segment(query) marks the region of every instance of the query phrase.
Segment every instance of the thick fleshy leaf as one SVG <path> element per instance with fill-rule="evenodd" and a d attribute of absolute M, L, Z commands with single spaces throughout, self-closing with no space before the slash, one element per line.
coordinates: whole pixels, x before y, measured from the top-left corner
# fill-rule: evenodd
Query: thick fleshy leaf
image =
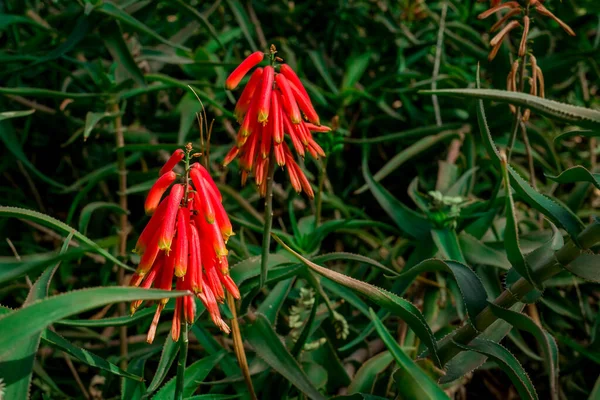
<path fill-rule="evenodd" d="M 22 117 L 30 115 L 34 113 L 36 111 L 33 109 L 29 110 L 19 111 L 8 111 L 0 112 L 0 121 L 2 121 L 8 119 Z"/>
<path fill-rule="evenodd" d="M 462 232 L 459 236 L 459 242 L 468 263 L 472 265 L 477 264 L 494 266 L 503 270 L 510 270 L 511 265 L 505 253 L 488 246 L 466 232 Z"/>
<path fill-rule="evenodd" d="M 464 264 L 466 261 L 464 257 L 463 252 L 459 244 L 458 238 L 455 230 L 445 228 L 447 229 L 431 229 L 431 235 L 433 240 L 441 254 L 441 257 L 456 261 Z"/>
<path fill-rule="evenodd" d="M 544 330 L 529 317 L 525 314 L 502 308 L 491 302 L 489 304 L 494 315 L 509 323 L 515 328 L 520 330 L 524 330 L 532 334 L 536 339 L 543 353 L 544 365 L 549 377 L 552 399 L 558 399 L 558 350 L 556 342 L 550 334 Z"/>
<path fill-rule="evenodd" d="M 515 105 L 527 108 L 535 111 L 540 114 L 556 120 L 565 122 L 592 129 L 598 129 L 600 126 L 600 111 L 595 110 L 558 102 L 524 93 L 493 89 L 481 89 L 443 89 L 432 91 L 422 91 L 423 94 L 432 94 L 491 100 Z"/>
<path fill-rule="evenodd" d="M 3 355 L 0 365 L 0 375 L 8 386 L 4 392 L 5 398 L 24 399 L 28 398 L 29 390 L 35 358 L 40 343 L 41 333 L 38 333 L 23 341 L 17 345 L 13 344 L 8 354 Z M 47 297 L 49 286 L 53 276 L 60 264 L 59 262 L 48 267 L 40 276 L 33 285 L 29 292 L 24 304 L 26 306 L 43 299 Z M 73 235 L 71 233 L 64 242 L 59 254 L 64 254 L 67 250 Z M 10 309 L 2 309 L 2 314 L 10 313 Z"/>
<path fill-rule="evenodd" d="M 63 319 L 55 322 L 56 325 L 60 325 L 80 327 L 97 328 L 128 326 L 135 324 L 142 320 L 154 315 L 156 311 L 156 306 L 145 308 L 138 311 L 132 316 L 128 315 L 119 317 L 113 317 L 94 319 Z M 163 312 L 170 312 L 174 310 L 174 302 L 169 302 L 164 308 Z"/>
<path fill-rule="evenodd" d="M 41 331 L 54 322 L 66 317 L 101 306 L 112 303 L 140 300 L 159 300 L 164 298 L 181 297 L 189 292 L 177 291 L 169 291 L 122 287 L 100 287 L 96 288 L 79 290 L 51 297 L 37 302 L 23 308 L 4 315 L 0 319 L 0 352 L 4 353 L 14 345 Z"/>
<path fill-rule="evenodd" d="M 385 290 L 347 276 L 337 272 L 320 266 L 308 260 L 290 248 L 277 237 L 272 235 L 282 246 L 296 257 L 305 265 L 319 274 L 340 284 L 350 288 L 362 294 L 380 306 L 393 313 L 405 321 L 408 325 L 429 349 L 438 366 L 440 363 L 437 354 L 437 347 L 431 330 L 420 311 L 411 303 L 404 299 L 392 293 Z"/>
<path fill-rule="evenodd" d="M 93 241 L 66 224 L 40 212 L 14 207 L 10 207 L 0 206 L 0 216 L 10 216 L 30 220 L 51 228 L 57 229 L 67 234 L 72 232 L 75 239 L 88 246 L 97 253 L 105 257 L 112 262 L 125 269 L 133 271 L 134 269 L 121 262 L 109 252 L 103 249 Z"/>
<path fill-rule="evenodd" d="M 429 259 L 413 267 L 399 275 L 399 278 L 408 277 L 413 277 L 424 272 L 437 271 L 443 271 L 451 273 L 454 277 L 458 285 L 468 314 L 471 319 L 478 315 L 487 305 L 487 295 L 484 287 L 480 279 L 474 271 L 466 265 L 458 262 L 449 260 Z"/>
<path fill-rule="evenodd" d="M 146 391 L 146 386 L 144 382 L 135 381 L 127 378 L 122 378 L 121 389 L 121 400 L 140 400 Z M 149 358 L 155 355 L 161 348 L 157 348 L 140 357 L 133 358 L 128 365 L 127 372 L 131 373 L 138 376 L 144 376 L 145 365 Z"/>
<path fill-rule="evenodd" d="M 506 158 L 502 158 L 501 167 L 505 191 L 506 215 L 506 224 L 504 232 L 504 241 L 508 259 L 515 270 L 530 283 L 539 288 L 539 286 L 534 280 L 531 268 L 524 256 L 520 247 L 519 241 L 518 220 L 515 211 L 515 207 L 512 195 L 507 167 Z"/>
<path fill-rule="evenodd" d="M 430 224 L 428 220 L 403 204 L 381 185 L 373 179 L 367 165 L 367 151 L 365 150 L 363 156 L 362 168 L 364 177 L 371 192 L 380 205 L 401 230 L 413 238 L 426 239 L 430 236 Z"/>
<path fill-rule="evenodd" d="M 117 70 L 115 74 L 118 84 L 129 78 L 133 79 L 139 86 L 146 86 L 144 76 L 133 57 L 127 45 L 124 40 L 120 26 L 116 21 L 113 21 L 101 27 L 101 36 L 105 45 L 117 66 Z M 84 132 L 84 140 L 87 139 L 91 131 L 91 127 L 88 127 L 89 114 L 96 114 L 94 118 L 105 118 L 99 113 L 89 113 L 86 117 L 86 126 Z"/>
<path fill-rule="evenodd" d="M 479 338 L 475 338 L 467 345 L 455 343 L 456 345 L 466 350 L 471 350 L 486 356 L 493 360 L 509 377 L 520 395 L 521 399 L 537 400 L 538 398 L 536 391 L 527 374 L 519 362 L 506 348 L 495 342 L 488 340 Z"/>
<path fill-rule="evenodd" d="M 260 305 L 256 311 L 262 314 L 273 324 L 275 324 L 279 311 L 289 292 L 295 279 L 291 278 L 277 283 Z"/>
<path fill-rule="evenodd" d="M 547 178 L 559 183 L 565 184 L 570 183 L 581 182 L 585 182 L 592 183 L 596 188 L 600 189 L 600 173 L 593 173 L 589 171 L 585 168 L 581 166 L 574 166 L 564 171 L 557 176 L 546 175 Z"/>
<path fill-rule="evenodd" d="M 173 341 L 171 335 L 167 335 L 160 358 L 158 366 L 155 371 L 151 382 L 146 391 L 146 395 L 149 395 L 158 389 L 166 377 L 170 368 L 174 361 L 179 351 L 179 343 Z"/>
<path fill-rule="evenodd" d="M 256 314 L 256 319 L 248 326 L 244 329 L 244 337 L 255 351 L 258 356 L 310 398 L 320 400 L 325 398 L 314 386 L 304 371 L 282 343 L 265 316 L 261 314 Z"/>
<path fill-rule="evenodd" d="M 507 164 L 507 171 L 510 177 L 511 186 L 515 191 L 528 205 L 542 213 L 548 218 L 567 231 L 572 239 L 577 243 L 577 236 L 583 228 L 583 223 L 570 210 L 537 191 Z M 492 161 L 500 170 L 501 159 L 499 151 L 493 141 L 491 132 L 487 123 L 483 101 L 480 99 L 477 103 L 477 114 L 480 131 L 483 142 Z"/>
<path fill-rule="evenodd" d="M 407 399 L 450 399 L 443 390 L 403 351 L 373 310 L 371 308 L 370 312 L 371 318 L 379 335 L 390 352 L 402 370 L 403 380 L 405 384 L 402 390 L 411 393 L 407 395 L 403 392 L 401 396 Z"/>
<path fill-rule="evenodd" d="M 142 377 L 130 373 L 94 354 L 87 350 L 74 345 L 58 334 L 46 328 L 42 335 L 42 339 L 44 343 L 56 349 L 58 349 L 68 354 L 77 360 L 91 367 L 107 371 L 113 374 L 138 381 L 143 381 Z"/>
<path fill-rule="evenodd" d="M 583 254 L 567 265 L 563 267 L 576 276 L 595 283 L 600 283 L 600 254 Z"/>

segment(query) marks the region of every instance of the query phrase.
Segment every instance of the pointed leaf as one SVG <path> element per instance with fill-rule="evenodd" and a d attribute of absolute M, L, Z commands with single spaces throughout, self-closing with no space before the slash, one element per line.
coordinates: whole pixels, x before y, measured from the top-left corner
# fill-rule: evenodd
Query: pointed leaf
<path fill-rule="evenodd" d="M 499 344 L 489 340 L 479 338 L 475 338 L 467 345 L 455 343 L 458 346 L 466 350 L 470 350 L 485 355 L 494 361 L 509 377 L 520 395 L 521 399 L 537 400 L 538 398 L 536 391 L 527 374 L 517 359 L 505 348 Z"/>
<path fill-rule="evenodd" d="M 558 350 L 556 342 L 549 333 L 545 331 L 530 318 L 525 314 L 502 308 L 491 302 L 489 302 L 490 309 L 495 316 L 502 319 L 510 324 L 517 329 L 526 331 L 532 334 L 536 339 L 543 353 L 544 365 L 549 377 L 552 396 L 553 399 L 558 399 Z"/>
<path fill-rule="evenodd" d="M 546 177 L 556 182 L 564 184 L 569 183 L 581 182 L 585 182 L 592 183 L 598 189 L 600 189 L 600 173 L 593 173 L 589 171 L 585 168 L 581 166 L 575 166 L 563 171 L 559 176 L 546 175 Z"/>
<path fill-rule="evenodd" d="M 563 267 L 570 272 L 575 275 L 586 280 L 597 283 L 600 283 L 600 254 L 582 254 L 569 264 Z"/>
<path fill-rule="evenodd" d="M 466 98 L 486 99 L 515 105 L 534 110 L 540 114 L 553 119 L 592 129 L 598 129 L 600 126 L 600 111 L 559 102 L 539 97 L 528 94 L 503 90 L 489 89 L 441 89 L 433 91 L 421 91 L 422 94 L 434 94 L 448 96 L 456 96 Z"/>
<path fill-rule="evenodd" d="M 411 303 L 404 299 L 390 292 L 331 270 L 320 266 L 308 260 L 299 254 L 295 252 L 281 241 L 277 236 L 273 235 L 274 239 L 297 258 L 305 265 L 321 275 L 336 282 L 361 293 L 380 306 L 393 313 L 405 321 L 408 325 L 429 349 L 437 365 L 440 365 L 435 341 L 431 330 L 420 311 Z"/>
<path fill-rule="evenodd" d="M 359 367 L 351 383 L 348 387 L 348 394 L 354 394 L 360 392 L 368 392 L 372 391 L 373 385 L 379 374 L 380 374 L 387 369 L 394 359 L 392 355 L 389 351 L 385 351 L 370 358 Z"/>
<path fill-rule="evenodd" d="M 256 314 L 256 319 L 245 329 L 244 334 L 245 338 L 255 351 L 258 356 L 310 398 L 320 400 L 325 398 L 314 386 L 297 362 L 285 347 L 282 342 L 273 329 L 270 323 L 264 315 L 260 314 Z"/>
<path fill-rule="evenodd" d="M 394 358 L 402 370 L 405 378 L 410 384 L 405 389 L 415 395 L 408 398 L 421 399 L 450 399 L 445 393 L 424 371 L 419 368 L 411 358 L 407 356 L 394 339 L 373 310 L 370 309 L 371 318 L 379 335 Z"/>
<path fill-rule="evenodd" d="M 99 209 L 105 208 L 118 214 L 129 214 L 129 212 L 121 208 L 118 204 L 109 202 L 93 202 L 88 204 L 81 210 L 79 224 L 79 231 L 85 235 L 87 232 L 87 228 L 93 212 Z"/>
<path fill-rule="evenodd" d="M 103 256 L 110 261 L 127 270 L 133 271 L 134 269 L 121 262 L 110 253 L 102 248 L 93 241 L 66 224 L 40 212 L 14 207 L 10 207 L 0 206 L 0 216 L 10 216 L 30 220 L 51 228 L 56 229 L 68 234 L 72 232 L 75 239 L 82 243 L 87 245 L 97 253 Z"/>

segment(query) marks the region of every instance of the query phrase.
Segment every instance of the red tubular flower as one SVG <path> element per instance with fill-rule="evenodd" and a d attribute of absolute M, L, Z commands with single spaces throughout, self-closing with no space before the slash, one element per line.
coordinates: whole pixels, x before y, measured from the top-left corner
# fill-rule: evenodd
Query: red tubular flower
<path fill-rule="evenodd" d="M 283 117 L 281 112 L 281 108 L 280 104 L 283 102 L 279 91 L 276 91 L 271 98 L 272 103 L 271 107 L 272 119 L 272 137 L 276 144 L 282 143 L 284 139 L 284 132 Z"/>
<path fill-rule="evenodd" d="M 251 77 L 243 91 L 238 101 L 234 110 L 234 113 L 238 122 L 242 121 L 251 103 L 252 97 L 262 80 L 263 68 L 258 68 L 252 73 Z"/>
<path fill-rule="evenodd" d="M 229 76 L 226 80 L 225 86 L 228 90 L 232 90 L 236 88 L 239 83 L 247 73 L 251 69 L 262 61 L 264 57 L 264 53 L 260 52 L 254 52 L 245 59 Z"/>
<path fill-rule="evenodd" d="M 202 176 L 199 170 L 194 168 L 189 172 L 194 186 L 197 192 L 195 196 L 195 199 L 198 204 L 195 206 L 199 206 L 204 217 L 210 224 L 214 223 L 215 219 L 215 213 L 206 187 L 208 184 Z"/>
<path fill-rule="evenodd" d="M 163 224 L 159 232 L 158 247 L 160 250 L 164 250 L 168 253 L 169 252 L 174 235 L 176 218 L 180 204 L 184 194 L 184 188 L 182 184 L 177 184 L 172 188 L 168 198 L 166 200 L 168 201 Z"/>
<path fill-rule="evenodd" d="M 298 103 L 299 107 L 306 116 L 309 121 L 317 125 L 320 125 L 320 121 L 318 116 L 308 96 L 298 89 L 294 84 L 290 82 L 290 86 L 293 93 L 295 99 Z"/>
<path fill-rule="evenodd" d="M 275 78 L 276 83 L 282 94 L 283 105 L 289 116 L 293 124 L 299 124 L 302 120 L 299 108 L 287 79 L 283 74 L 278 74 Z"/>
<path fill-rule="evenodd" d="M 189 209 L 185 208 L 181 208 L 178 210 L 177 223 L 177 233 L 175 239 L 174 268 L 174 276 L 181 277 L 185 276 L 188 264 L 188 244 L 187 227 L 189 224 L 190 219 L 189 214 Z"/>
<path fill-rule="evenodd" d="M 307 92 L 299 78 L 290 66 L 286 64 L 282 64 L 280 68 L 280 72 L 284 75 L 289 82 L 293 84 L 303 93 L 306 98 L 310 99 L 310 98 Z"/>
<path fill-rule="evenodd" d="M 305 123 L 305 126 L 312 132 L 327 132 L 331 131 L 331 128 L 326 126 L 320 125 L 322 126 L 318 126 L 311 123 Z"/>
<path fill-rule="evenodd" d="M 130 281 L 130 285 L 145 288 L 153 287 L 164 290 L 171 290 L 174 276 L 176 278 L 176 289 L 192 291 L 203 301 L 216 325 L 225 332 L 229 332 L 229 328 L 220 316 L 217 301 L 223 301 L 226 290 L 239 299 L 239 290 L 228 275 L 227 250 L 225 243 L 233 233 L 231 223 L 222 204 L 222 196 L 208 171 L 198 163 L 189 167 L 184 176 L 191 177 L 193 187 L 189 185 L 189 181 L 182 184 L 175 184 L 164 200 L 157 205 L 153 206 L 156 210 L 140 236 L 136 245 L 136 251 L 141 254 L 140 263 Z M 193 323 L 195 318 L 195 303 L 192 294 L 177 299 L 171 329 L 172 340 L 179 340 L 181 319 L 188 323 Z M 150 344 L 154 340 L 161 313 L 169 299 L 160 299 L 148 333 L 147 340 Z M 157 187 L 174 173 L 170 170 L 162 174 L 150 192 L 149 197 L 156 197 Z M 168 168 L 173 168 L 179 157 L 177 150 L 168 163 Z M 131 302 L 131 312 L 133 313 L 141 306 L 142 300 Z M 186 163 L 192 150 L 189 144 L 187 156 Z M 256 148 L 260 145 L 255 136 Z M 169 252 L 173 243 L 173 253 Z M 182 204 L 184 196 L 187 201 Z"/>
<path fill-rule="evenodd" d="M 264 68 L 262 76 L 262 82 L 258 99 L 257 103 L 258 107 L 257 111 L 258 113 L 258 117 L 257 121 L 265 125 L 268 119 L 271 101 L 271 97 L 273 89 L 274 74 L 274 70 L 272 66 L 268 66 Z"/>
<path fill-rule="evenodd" d="M 161 174 L 160 178 L 157 180 L 151 188 L 145 202 L 145 211 L 147 215 L 152 215 L 155 211 L 160 202 L 162 196 L 170 186 L 175 180 L 177 176 L 173 171 L 169 171 L 164 174 Z"/>
<path fill-rule="evenodd" d="M 172 170 L 178 163 L 182 161 L 185 155 L 184 151 L 181 149 L 177 149 L 171 156 L 167 162 L 164 165 L 159 172 L 159 176 L 161 176 Z"/>
<path fill-rule="evenodd" d="M 195 224 L 190 222 L 188 226 L 188 234 L 190 242 L 189 246 L 189 250 L 188 273 L 186 273 L 186 278 L 189 278 L 189 282 L 191 290 L 196 293 L 202 290 L 201 256 L 200 238 Z"/>

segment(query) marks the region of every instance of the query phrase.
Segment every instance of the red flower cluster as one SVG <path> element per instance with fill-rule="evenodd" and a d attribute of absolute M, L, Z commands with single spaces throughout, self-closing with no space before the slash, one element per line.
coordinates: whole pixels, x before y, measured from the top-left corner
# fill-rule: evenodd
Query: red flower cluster
<path fill-rule="evenodd" d="M 237 136 L 236 144 L 225 157 L 224 165 L 228 164 L 239 155 L 242 172 L 242 183 L 244 184 L 249 174 L 253 175 L 262 195 L 265 196 L 269 161 L 270 157 L 274 156 L 277 163 L 280 167 L 286 166 L 292 185 L 297 192 L 303 191 L 312 198 L 314 194 L 310 183 L 294 159 L 290 150 L 284 139 L 284 134 L 288 135 L 295 150 L 303 158 L 307 150 L 313 158 L 325 157 L 324 151 L 314 140 L 311 132 L 328 132 L 330 128 L 322 126 L 306 90 L 298 77 L 289 65 L 281 64 L 277 73 L 272 65 L 256 69 L 252 74 L 237 103 L 234 112 L 241 126 Z M 246 74 L 263 60 L 265 53 L 255 52 L 246 58 L 231 74 L 226 81 L 226 89 L 234 90 Z M 271 60 L 276 61 L 274 46 L 271 50 Z"/>
<path fill-rule="evenodd" d="M 222 330 L 228 333 L 230 329 L 221 317 L 217 302 L 223 302 L 225 295 L 223 287 L 236 298 L 240 297 L 239 290 L 229 275 L 226 244 L 229 237 L 233 235 L 231 223 L 223 207 L 221 195 L 208 171 L 198 163 L 191 164 L 184 175 L 191 178 L 191 185 L 188 178 L 183 184 L 175 183 L 165 198 L 161 201 L 162 196 L 177 178 L 177 174 L 171 170 L 186 157 L 186 165 L 189 165 L 189 155 L 192 147 L 188 144 L 187 153 L 182 150 L 176 150 L 160 171 L 159 178 L 150 190 L 145 203 L 145 212 L 152 216 L 139 238 L 134 251 L 141 255 L 140 263 L 130 282 L 130 286 L 153 287 L 165 290 L 171 290 L 173 277 L 176 276 L 176 290 L 190 290 L 200 299 L 209 312 L 214 323 Z M 193 295 L 176 298 L 176 305 L 172 326 L 172 339 L 178 341 L 182 315 L 187 323 L 194 323 L 195 305 Z M 159 303 L 147 337 L 149 344 L 153 341 L 160 315 L 169 299 L 162 299 Z M 131 303 L 131 313 L 135 312 L 143 301 L 139 300 Z"/>

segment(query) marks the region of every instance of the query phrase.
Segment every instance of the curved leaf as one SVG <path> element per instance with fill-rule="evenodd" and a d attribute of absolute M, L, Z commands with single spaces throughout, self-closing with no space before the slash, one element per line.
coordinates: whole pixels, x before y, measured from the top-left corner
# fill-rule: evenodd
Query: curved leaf
<path fill-rule="evenodd" d="M 274 239 L 297 258 L 305 265 L 321 275 L 329 279 L 363 294 L 372 301 L 403 319 L 429 349 L 437 365 L 441 365 L 437 353 L 437 348 L 433 334 L 425 319 L 421 313 L 412 303 L 385 290 L 320 266 L 308 260 L 294 251 L 282 242 L 277 236 L 273 235 Z"/>
<path fill-rule="evenodd" d="M 507 161 L 504 155 L 501 158 L 501 168 L 505 191 L 506 213 L 506 225 L 504 233 L 504 240 L 507 256 L 513 267 L 519 274 L 536 287 L 540 287 L 533 279 L 531 268 L 524 256 L 522 252 L 519 244 L 518 221 L 515 212 L 515 208 L 507 168 Z"/>
<path fill-rule="evenodd" d="M 367 159 L 367 151 L 364 149 L 362 165 L 363 175 L 371 192 L 380 205 L 402 231 L 414 238 L 421 239 L 427 239 L 430 235 L 430 224 L 428 220 L 409 208 L 397 199 L 377 182 L 373 178 L 368 170 Z"/>
<path fill-rule="evenodd" d="M 489 340 L 479 338 L 475 338 L 467 345 L 454 342 L 456 345 L 466 350 L 470 350 L 485 355 L 494 361 L 509 377 L 515 386 L 521 398 L 524 399 L 537 400 L 538 398 L 536 391 L 527 374 L 517 359 L 505 348 L 499 344 Z"/>
<path fill-rule="evenodd" d="M 30 220 L 51 228 L 57 229 L 67 234 L 72 232 L 74 237 L 79 241 L 87 245 L 97 253 L 121 267 L 127 270 L 133 271 L 135 270 L 120 261 L 107 251 L 103 249 L 93 241 L 66 224 L 47 215 L 36 211 L 13 207 L 0 206 L 0 216 L 11 216 Z"/>
<path fill-rule="evenodd" d="M 445 131 L 435 135 L 424 137 L 394 156 L 377 172 L 373 176 L 373 180 L 377 182 L 380 181 L 413 157 L 417 156 L 424 151 L 441 141 L 458 135 L 457 131 Z M 365 184 L 356 191 L 357 194 L 365 191 L 369 188 L 368 184 Z"/>
<path fill-rule="evenodd" d="M 273 329 L 265 316 L 261 314 L 256 314 L 256 318 L 244 331 L 244 337 L 255 351 L 257 355 L 300 390 L 312 399 L 320 400 L 325 398 L 314 386 L 308 377 L 297 362 L 285 347 Z"/>
<path fill-rule="evenodd" d="M 421 91 L 422 94 L 433 94 L 491 100 L 520 106 L 534 110 L 540 114 L 561 121 L 592 129 L 596 129 L 600 127 L 600 111 L 595 110 L 558 102 L 551 100 L 528 94 L 503 90 L 491 89 L 481 89 L 443 89 L 432 91 Z"/>
<path fill-rule="evenodd" d="M 8 111 L 0 112 L 0 121 L 2 121 L 8 119 L 26 116 L 33 114 L 35 111 L 35 109 L 29 109 L 31 110 L 15 111 Z"/>
<path fill-rule="evenodd" d="M 487 305 L 487 294 L 481 281 L 477 274 L 467 266 L 458 262 L 449 260 L 445 261 L 437 259 L 431 259 L 423 261 L 419 264 L 400 274 L 398 278 L 413 277 L 424 272 L 439 271 L 443 271 L 451 273 L 454 277 L 457 283 L 470 319 L 478 315 Z"/>
<path fill-rule="evenodd" d="M 389 351 L 385 351 L 370 358 L 359 367 L 351 383 L 348 387 L 348 394 L 350 395 L 361 392 L 368 392 L 372 391 L 373 385 L 378 375 L 385 371 L 392 362 L 394 358 Z"/>
<path fill-rule="evenodd" d="M 600 189 L 600 173 L 593 173 L 589 171 L 585 168 L 581 166 L 574 166 L 564 171 L 557 176 L 546 175 L 547 178 L 559 183 L 566 184 L 566 183 L 585 182 L 592 183 L 596 188 Z"/>
<path fill-rule="evenodd" d="M 506 254 L 493 248 L 488 246 L 482 242 L 466 232 L 462 232 L 458 237 L 460 245 L 464 252 L 467 262 L 472 265 L 477 264 L 494 266 L 503 270 L 508 270 L 512 267 L 506 256 Z"/>
<path fill-rule="evenodd" d="M 401 368 L 405 383 L 409 383 L 402 389 L 411 392 L 408 398 L 419 399 L 450 399 L 445 393 L 424 371 L 419 368 L 411 358 L 407 356 L 394 339 L 373 310 L 370 309 L 371 318 L 379 335 L 394 358 Z"/>
<path fill-rule="evenodd" d="M 510 177 L 512 187 L 515 191 L 528 205 L 542 213 L 556 224 L 565 229 L 573 240 L 577 243 L 577 236 L 583 228 L 583 223 L 569 210 L 548 197 L 538 192 L 507 164 L 507 170 Z M 488 153 L 495 165 L 500 169 L 501 157 L 493 141 L 492 136 L 487 123 L 483 101 L 479 100 L 477 104 L 477 115 L 481 136 Z"/>
<path fill-rule="evenodd" d="M 4 315 L 0 317 L 0 352 L 4 353 L 17 343 L 39 332 L 52 323 L 63 318 L 107 304 L 137 300 L 157 300 L 165 298 L 181 297 L 189 292 L 156 290 L 122 287 L 100 287 L 96 288 L 79 290 L 51 297 L 37 302 L 23 308 Z"/>
<path fill-rule="evenodd" d="M 526 331 L 532 334 L 538 342 L 542 351 L 544 360 L 544 365 L 548 374 L 550 382 L 550 386 L 553 399 L 558 399 L 558 350 L 556 342 L 550 334 L 544 330 L 525 314 L 502 308 L 491 302 L 489 302 L 490 309 L 495 316 L 502 319 L 510 324 L 517 329 Z"/>

